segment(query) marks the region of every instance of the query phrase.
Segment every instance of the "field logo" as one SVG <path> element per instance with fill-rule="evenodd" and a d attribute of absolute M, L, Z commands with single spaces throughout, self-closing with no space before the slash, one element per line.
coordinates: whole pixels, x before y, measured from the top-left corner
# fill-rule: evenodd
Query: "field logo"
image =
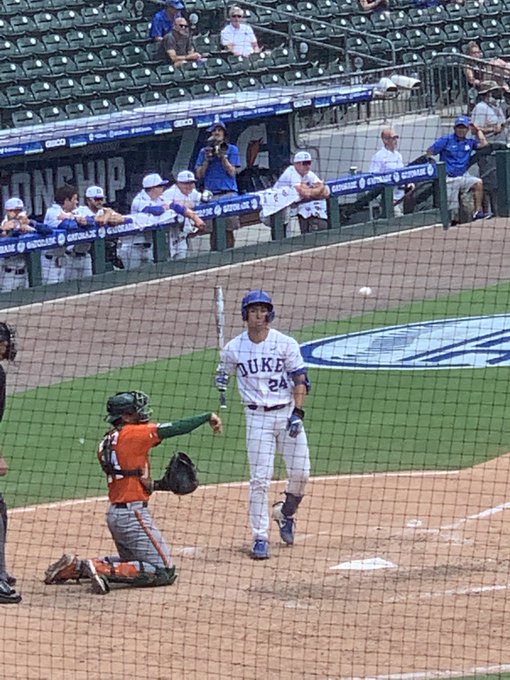
<path fill-rule="evenodd" d="M 307 366 L 334 369 L 387 369 L 406 370 L 480 368 L 510 366 L 510 313 L 501 315 L 458 318 L 416 323 L 382 328 L 321 339 L 304 344 L 300 347 Z"/>

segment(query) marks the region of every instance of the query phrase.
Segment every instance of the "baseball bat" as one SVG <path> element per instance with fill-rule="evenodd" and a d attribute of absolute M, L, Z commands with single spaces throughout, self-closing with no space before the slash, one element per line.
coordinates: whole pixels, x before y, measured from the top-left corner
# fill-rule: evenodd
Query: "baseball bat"
<path fill-rule="evenodd" d="M 217 343 L 219 351 L 223 350 L 224 342 L 224 329 L 225 325 L 224 304 L 224 298 L 222 286 L 215 286 L 214 292 L 215 302 L 215 315 L 216 323 Z M 226 398 L 226 392 L 220 392 L 220 409 L 227 409 Z"/>

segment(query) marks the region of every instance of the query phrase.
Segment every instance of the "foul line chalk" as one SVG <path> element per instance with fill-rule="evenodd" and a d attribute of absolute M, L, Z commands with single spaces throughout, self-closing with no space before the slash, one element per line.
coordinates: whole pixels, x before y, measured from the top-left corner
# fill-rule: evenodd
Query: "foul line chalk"
<path fill-rule="evenodd" d="M 510 671 L 510 664 L 504 664 L 492 666 L 467 668 L 462 670 L 441 670 L 418 672 L 397 673 L 388 675 L 370 676 L 354 676 L 344 677 L 339 680 L 426 680 L 448 678 L 454 678 L 470 676 L 488 675 L 496 673 L 502 673 Z"/>
<path fill-rule="evenodd" d="M 505 502 L 505 503 L 498 505 L 467 517 L 459 520 L 453 524 L 442 526 L 441 529 L 457 529 L 465 523 L 471 520 L 483 519 L 484 518 L 489 517 L 505 510 L 506 509 L 510 508 L 510 502 Z"/>
<path fill-rule="evenodd" d="M 359 560 L 355 560 L 338 564 L 330 567 L 330 570 L 342 570 L 365 571 L 393 568 L 397 568 L 397 565 L 380 557 L 376 557 L 374 558 L 370 558 Z"/>

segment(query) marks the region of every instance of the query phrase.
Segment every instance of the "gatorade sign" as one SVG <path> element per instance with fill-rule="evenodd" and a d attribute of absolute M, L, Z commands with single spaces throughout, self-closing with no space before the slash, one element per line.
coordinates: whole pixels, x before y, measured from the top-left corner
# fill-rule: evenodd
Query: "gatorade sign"
<path fill-rule="evenodd" d="M 322 339 L 303 344 L 301 350 L 307 366 L 332 369 L 365 369 L 425 370 L 498 367 L 510 365 L 510 313 L 501 315 L 459 318 L 432 321 L 381 328 Z"/>

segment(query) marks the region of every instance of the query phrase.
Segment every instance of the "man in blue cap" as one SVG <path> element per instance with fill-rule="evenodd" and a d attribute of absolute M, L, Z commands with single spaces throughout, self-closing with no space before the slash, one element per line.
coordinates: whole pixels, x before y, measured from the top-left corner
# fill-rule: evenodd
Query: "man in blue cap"
<path fill-rule="evenodd" d="M 472 124 L 469 117 L 465 115 L 460 115 L 454 121 L 454 132 L 437 139 L 425 153 L 430 157 L 439 154 L 440 160 L 445 163 L 447 176 L 446 180 L 448 207 L 452 214 L 452 224 L 456 224 L 458 220 L 459 200 L 459 193 L 472 192 L 474 209 L 472 219 L 477 220 L 492 217 L 492 213 L 484 213 L 482 209 L 483 193 L 483 181 L 468 172 L 470 158 L 473 151 L 486 147 L 488 143 L 482 131 Z M 466 137 L 470 130 L 475 137 Z"/>
<path fill-rule="evenodd" d="M 150 39 L 156 42 L 162 41 L 165 35 L 169 33 L 172 29 L 174 20 L 178 17 L 183 16 L 181 11 L 184 10 L 184 4 L 179 0 L 165 0 L 164 4 L 164 8 L 157 12 L 153 17 L 149 33 Z"/>
<path fill-rule="evenodd" d="M 195 167 L 195 173 L 197 178 L 202 181 L 204 189 L 210 191 L 216 199 L 226 198 L 238 194 L 238 187 L 236 177 L 241 164 L 238 146 L 228 143 L 226 128 L 222 121 L 217 121 L 207 129 L 210 136 L 207 141 L 207 145 L 201 149 L 198 155 Z M 238 215 L 227 218 L 226 232 L 227 248 L 233 248 L 235 243 L 234 232 L 241 226 Z M 206 224 L 206 232 L 211 233 L 211 250 L 217 250 L 216 236 L 212 230 L 212 224 L 209 220 Z"/>

